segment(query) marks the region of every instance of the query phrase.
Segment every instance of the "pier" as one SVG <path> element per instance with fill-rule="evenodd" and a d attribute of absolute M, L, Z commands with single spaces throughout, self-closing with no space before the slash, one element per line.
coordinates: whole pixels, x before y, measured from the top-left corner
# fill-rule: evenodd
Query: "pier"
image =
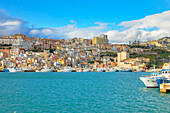
<path fill-rule="evenodd" d="M 164 84 L 160 84 L 160 92 L 165 93 L 169 91 L 170 91 L 170 83 L 162 83 Z"/>

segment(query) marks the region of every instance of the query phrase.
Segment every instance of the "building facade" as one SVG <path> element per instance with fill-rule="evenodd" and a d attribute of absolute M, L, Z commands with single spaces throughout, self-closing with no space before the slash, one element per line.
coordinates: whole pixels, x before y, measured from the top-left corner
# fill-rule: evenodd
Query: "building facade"
<path fill-rule="evenodd" d="M 92 41 L 92 43 L 93 45 L 98 44 L 103 44 L 107 45 L 109 41 L 107 37 L 108 36 L 103 34 L 98 37 L 94 37 Z"/>
<path fill-rule="evenodd" d="M 129 53 L 124 51 L 123 51 L 119 53 L 117 53 L 118 62 L 121 62 L 123 60 L 131 58 L 130 57 Z"/>

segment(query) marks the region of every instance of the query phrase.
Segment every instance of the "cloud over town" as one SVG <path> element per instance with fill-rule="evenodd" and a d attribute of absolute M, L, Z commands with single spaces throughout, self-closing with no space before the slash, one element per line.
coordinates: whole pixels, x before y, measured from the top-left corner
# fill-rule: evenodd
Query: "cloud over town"
<path fill-rule="evenodd" d="M 88 38 L 92 38 L 95 36 L 99 36 L 100 34 L 104 34 L 108 35 L 110 42 L 128 42 L 129 40 L 133 41 L 134 40 L 138 40 L 142 41 L 156 39 L 166 36 L 170 36 L 170 11 L 166 11 L 158 14 L 150 15 L 138 20 L 126 21 L 120 23 L 116 25 L 114 25 L 111 23 L 94 22 L 94 26 L 86 27 L 78 27 L 77 22 L 74 20 L 70 20 L 70 24 L 66 25 L 62 27 L 50 27 L 46 28 L 30 27 L 28 26 L 34 26 L 30 24 L 32 23 L 25 20 L 16 17 L 12 17 L 7 14 L 4 10 L 0 10 L 0 35 L 7 35 L 17 33 L 21 33 L 30 36 L 42 37 L 47 38 L 66 39 L 76 37 Z M 118 30 L 115 30 L 110 28 L 109 26 L 113 26 L 122 27 Z"/>

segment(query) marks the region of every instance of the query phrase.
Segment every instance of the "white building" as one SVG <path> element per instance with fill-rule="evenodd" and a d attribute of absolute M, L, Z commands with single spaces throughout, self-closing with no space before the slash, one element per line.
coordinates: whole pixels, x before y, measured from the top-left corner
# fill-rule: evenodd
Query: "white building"
<path fill-rule="evenodd" d="M 130 57 L 129 53 L 124 51 L 122 51 L 122 52 L 117 54 L 118 62 L 121 62 L 123 60 L 131 58 Z"/>

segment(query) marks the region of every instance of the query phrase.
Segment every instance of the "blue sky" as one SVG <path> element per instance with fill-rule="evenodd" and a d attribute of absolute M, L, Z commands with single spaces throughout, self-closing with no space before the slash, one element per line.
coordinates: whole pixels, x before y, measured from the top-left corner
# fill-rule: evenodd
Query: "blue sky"
<path fill-rule="evenodd" d="M 165 11 L 169 11 L 170 4 L 170 0 L 101 0 L 86 0 L 84 1 L 78 0 L 26 0 L 0 0 L 0 9 L 5 11 L 8 16 L 14 18 L 22 19 L 24 21 L 28 22 L 27 26 L 30 30 L 32 25 L 37 30 L 39 30 L 44 28 L 53 28 L 57 28 L 57 33 L 54 37 L 62 37 L 58 32 L 58 28 L 74 24 L 74 28 L 76 28 L 76 30 L 80 30 L 81 33 L 82 30 L 89 30 L 89 27 L 100 26 L 102 26 L 98 24 L 94 24 L 97 22 L 104 23 L 108 23 L 105 27 L 100 28 L 102 32 L 97 31 L 93 33 L 89 36 L 95 35 L 99 35 L 101 33 L 106 33 L 103 31 L 116 30 L 121 30 L 119 25 L 123 22 L 128 21 L 138 20 L 144 18 L 149 15 L 152 15 L 165 12 Z M 70 34 L 70 30 L 66 30 L 66 31 L 62 33 L 65 33 L 68 31 Z M 62 38 L 66 38 L 66 36 L 62 36 L 64 37 Z M 53 31 L 55 33 L 54 29 L 52 29 Z M 83 36 L 86 37 L 90 37 L 88 36 Z M 71 35 L 69 34 L 67 33 L 67 35 Z M 46 35 L 50 37 L 52 36 Z M 87 32 L 90 33 L 92 32 Z"/>
<path fill-rule="evenodd" d="M 5 9 L 8 14 L 14 17 L 18 17 L 28 21 L 33 24 L 37 25 L 37 27 L 60 27 L 69 24 L 70 20 L 75 20 L 78 24 L 79 27 L 83 27 L 92 26 L 95 22 L 99 21 L 100 22 L 119 23 L 123 21 L 128 21 L 133 20 L 140 19 L 148 15 L 157 14 L 155 13 L 160 13 L 167 10 L 170 5 L 168 1 L 166 0 L 83 0 L 85 1 L 79 0 L 0 0 L 0 7 L 1 9 Z"/>

